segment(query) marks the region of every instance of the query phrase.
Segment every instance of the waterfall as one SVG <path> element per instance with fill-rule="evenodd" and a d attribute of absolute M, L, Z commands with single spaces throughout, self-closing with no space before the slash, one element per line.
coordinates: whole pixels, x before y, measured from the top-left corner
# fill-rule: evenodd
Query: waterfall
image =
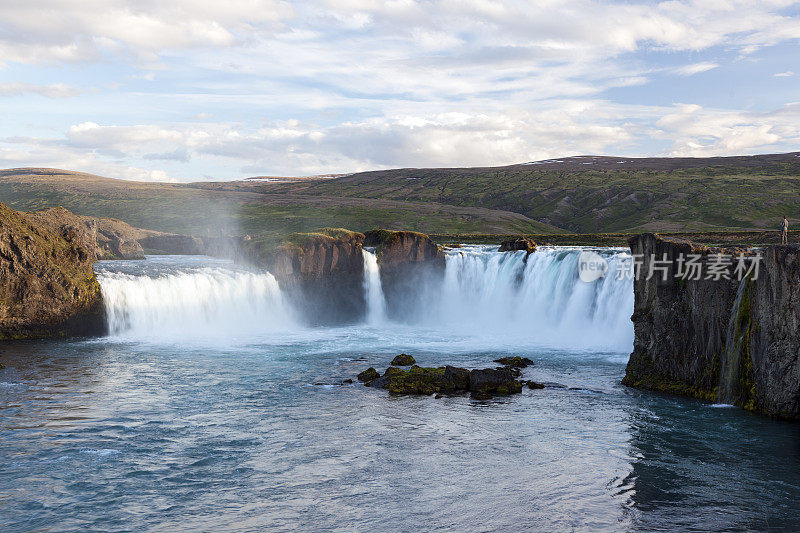
<path fill-rule="evenodd" d="M 454 329 L 479 332 L 496 337 L 563 348 L 605 349 L 629 353 L 633 339 L 633 330 L 630 318 L 633 308 L 632 279 L 617 279 L 622 260 L 630 257 L 623 249 L 596 250 L 608 264 L 606 276 L 588 284 L 578 278 L 578 260 L 581 248 L 542 247 L 530 255 L 523 251 L 499 253 L 492 247 L 469 247 L 448 253 L 439 311 L 428 319 Z"/>
<path fill-rule="evenodd" d="M 107 271 L 97 273 L 104 299 L 110 335 L 146 339 L 179 338 L 183 339 L 202 338 L 231 338 L 252 332 L 280 332 L 293 323 L 290 309 L 285 304 L 276 280 L 271 274 L 236 271 L 224 268 L 202 268 L 184 272 L 172 272 L 156 276 Z"/>
<path fill-rule="evenodd" d="M 726 335 L 725 350 L 720 372 L 717 396 L 717 402 L 721 404 L 734 404 L 736 400 L 736 387 L 739 376 L 742 347 L 742 343 L 749 327 L 749 323 L 745 323 L 742 311 L 742 304 L 748 287 L 749 279 L 746 275 L 740 282 L 732 308 Z"/>
<path fill-rule="evenodd" d="M 588 283 L 578 277 L 578 260 L 583 248 L 541 247 L 529 255 L 524 251 L 499 253 L 494 246 L 467 246 L 448 252 L 443 276 L 429 269 L 417 277 L 396 281 L 400 285 L 384 293 L 375 252 L 364 249 L 364 279 L 362 289 L 366 304 L 365 323 L 384 326 L 383 331 L 405 331 L 411 339 L 425 338 L 472 349 L 520 349 L 538 347 L 569 350 L 604 351 L 626 358 L 632 346 L 633 330 L 630 318 L 633 308 L 633 288 L 631 279 L 616 279 L 621 261 L 630 257 L 623 249 L 594 249 L 608 264 L 606 276 Z M 210 339 L 222 342 L 267 336 L 280 342 L 288 335 L 314 335 L 320 328 L 300 328 L 295 316 L 303 312 L 295 291 L 283 294 L 271 273 L 246 271 L 230 263 L 203 258 L 174 256 L 135 261 L 105 262 L 97 267 L 111 335 L 138 340 L 175 340 Z M 393 306 L 401 311 L 395 318 L 386 311 Z M 301 296 L 314 299 L 315 292 Z"/>
<path fill-rule="evenodd" d="M 371 250 L 363 249 L 364 267 L 364 280 L 363 285 L 366 303 L 366 320 L 368 324 L 379 324 L 385 321 L 386 317 L 386 304 L 381 283 L 379 267 L 375 253 Z"/>

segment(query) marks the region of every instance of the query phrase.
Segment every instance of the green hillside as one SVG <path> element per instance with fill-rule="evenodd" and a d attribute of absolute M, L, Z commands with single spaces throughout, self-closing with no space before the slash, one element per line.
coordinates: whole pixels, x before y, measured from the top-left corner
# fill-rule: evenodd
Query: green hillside
<path fill-rule="evenodd" d="M 290 184 L 263 184 L 257 188 L 263 192 L 377 198 L 417 202 L 433 202 L 461 206 L 477 206 L 514 212 L 567 230 L 579 232 L 658 231 L 704 231 L 716 229 L 757 229 L 775 227 L 779 218 L 785 214 L 795 222 L 800 221 L 800 153 L 770 155 L 696 159 L 661 158 L 639 159 L 602 157 L 578 157 L 532 164 L 493 168 L 403 169 L 362 173 L 331 180 L 298 182 Z"/>
<path fill-rule="evenodd" d="M 794 224 L 800 222 L 800 153 L 699 159 L 659 158 L 639 159 L 585 156 L 494 168 L 404 169 L 359 173 L 331 179 L 292 179 L 275 183 L 258 180 L 180 184 L 133 182 L 53 169 L 14 169 L 0 172 L 0 200 L 17 209 L 28 211 L 61 205 L 79 214 L 114 217 L 144 228 L 201 235 L 303 232 L 326 226 L 345 227 L 360 231 L 380 227 L 444 234 L 526 234 L 759 230 L 776 228 L 780 217 L 786 214 Z"/>
<path fill-rule="evenodd" d="M 393 229 L 411 229 L 424 232 L 473 233 L 544 233 L 560 232 L 557 228 L 532 220 L 518 213 L 472 207 L 462 207 L 428 202 L 420 203 L 391 200 L 329 197 L 322 195 L 271 194 L 258 191 L 246 184 L 236 191 L 227 187 L 209 187 L 205 185 L 148 183 L 112 179 L 86 174 L 50 169 L 14 169 L 0 172 L 0 201 L 15 209 L 26 211 L 62 206 L 78 214 L 116 218 L 142 228 L 197 235 L 287 233 L 308 231 L 321 227 L 341 226 L 360 231 L 381 227 Z"/>

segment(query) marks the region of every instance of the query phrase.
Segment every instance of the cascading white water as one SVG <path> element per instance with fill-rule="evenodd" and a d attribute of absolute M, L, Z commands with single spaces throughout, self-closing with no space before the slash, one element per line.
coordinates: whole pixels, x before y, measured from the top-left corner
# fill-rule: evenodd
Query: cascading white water
<path fill-rule="evenodd" d="M 629 354 L 633 338 L 633 329 L 630 319 L 633 309 L 633 295 L 632 280 L 616 276 L 624 257 L 629 257 L 623 249 L 599 251 L 608 263 L 606 276 L 588 284 L 578 278 L 579 248 L 542 247 L 528 256 L 523 251 L 500 253 L 490 247 L 469 247 L 448 253 L 441 302 L 437 311 L 426 318 L 455 330 L 476 332 L 510 342 L 534 343 L 557 348 L 605 349 Z"/>
<path fill-rule="evenodd" d="M 201 268 L 186 272 L 173 272 L 156 277 L 118 272 L 100 272 L 98 277 L 103 293 L 110 335 L 142 339 L 229 339 L 255 332 L 279 332 L 293 323 L 291 311 L 284 301 L 275 278 L 270 274 L 237 271 L 223 268 Z"/>
<path fill-rule="evenodd" d="M 364 280 L 363 284 L 366 303 L 366 320 L 368 324 L 380 324 L 386 320 L 386 304 L 381 282 L 379 267 L 375 253 L 369 250 L 363 249 L 364 267 Z"/>
<path fill-rule="evenodd" d="M 402 340 L 403 346 L 424 334 L 435 342 L 462 349 L 479 349 L 539 347 L 614 352 L 626 357 L 632 346 L 633 330 L 630 318 L 633 308 L 632 280 L 617 278 L 616 273 L 623 257 L 629 257 L 622 249 L 599 251 L 609 264 L 606 276 L 588 284 L 577 277 L 580 248 L 542 247 L 526 257 L 526 252 L 497 252 L 495 247 L 471 246 L 448 252 L 444 278 L 416 279 L 403 290 L 420 294 L 391 304 L 402 309 L 408 330 L 394 323 L 392 332 L 405 331 L 410 339 Z M 244 271 L 229 263 L 200 258 L 151 258 L 144 262 L 114 262 L 103 265 L 98 272 L 112 335 L 141 340 L 214 340 L 220 342 L 266 336 L 281 342 L 289 331 L 301 335 L 291 304 L 286 301 L 274 277 L 270 273 Z M 366 305 L 365 323 L 383 326 L 390 320 L 381 284 L 379 265 L 373 252 L 365 250 L 363 288 Z M 303 329 L 302 335 L 316 335 L 310 330 Z"/>

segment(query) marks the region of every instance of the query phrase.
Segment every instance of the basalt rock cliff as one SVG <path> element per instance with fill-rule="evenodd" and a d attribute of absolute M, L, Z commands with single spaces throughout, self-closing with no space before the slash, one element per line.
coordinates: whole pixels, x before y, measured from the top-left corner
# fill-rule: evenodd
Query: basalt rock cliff
<path fill-rule="evenodd" d="M 60 207 L 29 215 L 15 211 L 0 203 L 0 340 L 24 339 L 102 334 L 106 328 L 100 288 L 92 268 L 97 252 L 97 224 L 95 220 L 77 216 Z"/>
<path fill-rule="evenodd" d="M 760 250 L 733 247 L 710 248 L 687 241 L 668 239 L 652 234 L 644 234 L 630 239 L 631 252 L 643 260 L 634 283 L 635 301 L 633 317 L 635 340 L 623 384 L 648 389 L 681 394 L 712 401 L 731 403 L 756 412 L 787 419 L 800 419 L 800 246 L 768 246 Z M 732 257 L 731 279 L 707 279 L 710 263 L 718 262 L 714 254 Z M 678 259 L 692 254 L 700 255 L 702 279 L 682 279 L 675 276 L 687 266 Z M 743 254 L 749 274 L 739 280 L 735 272 L 739 254 Z"/>
<path fill-rule="evenodd" d="M 243 240 L 238 260 L 267 269 L 274 275 L 301 315 L 312 323 L 332 324 L 359 321 L 365 316 L 366 304 L 364 297 L 364 247 L 375 247 L 380 268 L 382 285 L 389 312 L 399 309 L 410 299 L 423 298 L 426 280 L 442 275 L 444 268 L 444 255 L 440 248 L 425 234 L 402 231 L 373 230 L 364 234 L 339 228 L 324 228 L 310 233 L 297 233 L 282 237 L 266 237 Z"/>
<path fill-rule="evenodd" d="M 296 233 L 277 240 L 272 238 L 243 240 L 241 258 L 247 262 L 265 268 L 273 274 L 302 317 L 311 324 L 332 324 L 352 322 L 364 317 L 366 306 L 363 293 L 364 263 L 362 249 L 364 234 L 336 228 L 325 228 L 311 233 Z"/>
<path fill-rule="evenodd" d="M 403 319 L 405 313 L 412 309 L 420 309 L 424 307 L 426 299 L 430 299 L 429 284 L 442 277 L 445 267 L 445 255 L 442 249 L 425 234 L 408 231 L 396 231 L 378 229 L 365 232 L 364 246 L 375 248 L 380 271 L 381 281 L 389 315 L 395 318 Z"/>

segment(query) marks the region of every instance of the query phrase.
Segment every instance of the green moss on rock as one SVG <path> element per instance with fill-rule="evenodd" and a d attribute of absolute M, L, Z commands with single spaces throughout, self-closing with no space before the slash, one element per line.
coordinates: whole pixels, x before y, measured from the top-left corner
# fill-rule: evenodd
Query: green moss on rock
<path fill-rule="evenodd" d="M 718 391 L 686 384 L 657 371 L 650 357 L 645 354 L 639 354 L 635 352 L 631 356 L 622 384 L 627 386 L 662 392 L 679 395 L 688 396 L 708 401 L 716 401 Z"/>
<path fill-rule="evenodd" d="M 413 356 L 406 354 L 401 354 L 392 359 L 391 365 L 396 366 L 407 366 L 414 365 L 416 362 Z"/>

